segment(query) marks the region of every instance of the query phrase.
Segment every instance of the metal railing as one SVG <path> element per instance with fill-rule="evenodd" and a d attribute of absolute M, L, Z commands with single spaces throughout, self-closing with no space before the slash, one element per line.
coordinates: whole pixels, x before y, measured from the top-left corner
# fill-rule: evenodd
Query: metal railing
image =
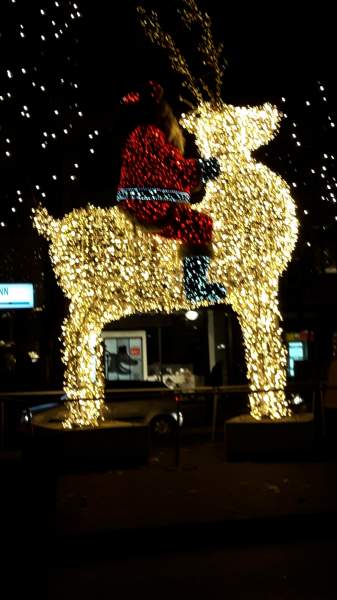
<path fill-rule="evenodd" d="M 229 385 L 212 387 L 205 386 L 187 390 L 181 389 L 171 390 L 167 388 L 141 388 L 107 389 L 110 399 L 115 395 L 120 399 L 129 395 L 143 397 L 149 393 L 159 395 L 171 394 L 176 397 L 177 422 L 179 422 L 179 415 L 180 411 L 187 414 L 189 408 L 206 408 L 203 414 L 207 414 L 208 421 L 207 425 L 211 440 L 215 441 L 217 425 L 219 421 L 223 424 L 224 420 L 243 412 L 249 412 L 248 401 L 248 395 L 252 393 L 248 385 Z M 62 390 L 31 391 L 7 392 L 0 393 L 0 448 L 4 450 L 16 424 L 9 418 L 12 412 L 17 414 L 29 406 L 42 404 L 42 400 L 49 403 L 56 398 L 60 399 L 63 394 Z M 315 422 L 320 436 L 324 438 L 326 425 L 324 397 L 327 391 L 336 393 L 336 410 L 337 408 L 337 386 L 329 386 L 324 382 L 290 383 L 286 389 L 287 397 L 298 394 L 303 397 L 303 408 L 312 413 Z M 181 436 L 180 427 L 176 427 L 176 464 L 179 463 Z M 200 424 L 205 427 L 205 422 Z"/>

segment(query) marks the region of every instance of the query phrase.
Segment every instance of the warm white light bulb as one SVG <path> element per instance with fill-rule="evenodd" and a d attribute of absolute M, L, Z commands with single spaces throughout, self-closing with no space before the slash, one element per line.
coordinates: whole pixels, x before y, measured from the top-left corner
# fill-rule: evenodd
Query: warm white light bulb
<path fill-rule="evenodd" d="M 185 316 L 187 319 L 193 321 L 197 319 L 199 315 L 199 313 L 198 312 L 193 310 L 188 310 L 190 311 L 186 311 Z"/>

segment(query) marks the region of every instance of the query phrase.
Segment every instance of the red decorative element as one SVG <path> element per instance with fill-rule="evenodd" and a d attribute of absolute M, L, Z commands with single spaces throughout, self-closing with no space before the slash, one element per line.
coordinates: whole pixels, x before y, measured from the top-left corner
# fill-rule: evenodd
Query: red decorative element
<path fill-rule="evenodd" d="M 145 86 L 142 93 L 136 92 L 134 91 L 127 94 L 122 98 L 121 103 L 126 105 L 131 104 L 135 104 L 141 101 L 141 99 L 147 96 L 152 98 L 155 103 L 159 103 L 163 96 L 163 89 L 160 84 L 150 79 Z"/>
<path fill-rule="evenodd" d="M 134 346 L 136 347 L 130 347 L 130 355 L 133 356 L 140 356 L 141 352 L 141 351 L 140 347 Z"/>
<path fill-rule="evenodd" d="M 180 191 L 189 193 L 199 185 L 199 173 L 197 159 L 186 159 L 177 148 L 168 142 L 163 132 L 154 125 L 137 127 L 129 136 L 122 153 L 122 164 L 119 188 L 161 188 Z M 156 200 L 155 195 L 153 200 L 124 200 L 118 205 L 134 216 L 140 224 L 158 227 L 157 233 L 167 238 L 176 239 L 186 244 L 201 247 L 209 244 L 212 239 L 212 220 L 209 216 L 194 210 L 186 203 L 179 203 Z"/>
<path fill-rule="evenodd" d="M 140 100 L 140 94 L 137 92 L 130 92 L 122 98 L 121 102 L 124 104 L 134 104 L 139 102 Z"/>
<path fill-rule="evenodd" d="M 152 80 L 148 81 L 149 95 L 153 98 L 156 103 L 159 103 L 163 96 L 163 89 L 159 83 Z"/>

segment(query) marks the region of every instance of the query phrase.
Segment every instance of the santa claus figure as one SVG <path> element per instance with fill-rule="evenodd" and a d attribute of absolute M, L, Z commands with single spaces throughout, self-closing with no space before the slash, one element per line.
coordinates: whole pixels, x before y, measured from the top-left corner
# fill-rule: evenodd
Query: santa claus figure
<path fill-rule="evenodd" d="M 157 82 L 149 81 L 141 91 L 128 94 L 122 99 L 122 103 L 129 113 L 131 125 L 122 152 L 122 160 L 117 199 L 120 207 L 127 212 L 140 224 L 164 237 L 179 240 L 182 245 L 182 254 L 184 265 L 184 283 L 187 298 L 192 301 L 207 300 L 214 303 L 220 301 L 227 293 L 222 285 L 208 283 L 206 278 L 212 251 L 212 220 L 208 215 L 195 211 L 190 205 L 190 194 L 209 179 L 214 179 L 219 173 L 219 165 L 215 158 L 201 159 L 185 158 L 184 153 L 185 142 L 183 134 L 171 108 L 163 96 L 163 90 Z"/>

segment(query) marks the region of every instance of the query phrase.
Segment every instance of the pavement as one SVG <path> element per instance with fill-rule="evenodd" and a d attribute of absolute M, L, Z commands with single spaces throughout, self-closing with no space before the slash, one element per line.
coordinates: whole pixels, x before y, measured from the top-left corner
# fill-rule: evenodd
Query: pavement
<path fill-rule="evenodd" d="M 14 581 L 17 590 L 27 591 L 29 585 L 35 598 L 93 598 L 127 597 L 154 593 L 163 597 L 205 597 L 210 591 L 214 597 L 243 598 L 247 597 L 280 600 L 300 598 L 335 598 L 333 562 L 336 550 L 337 528 L 337 453 L 334 443 L 304 460 L 227 461 L 222 433 L 218 432 L 215 441 L 200 433 L 182 437 L 178 465 L 175 445 L 153 446 L 146 465 L 85 470 L 54 470 L 46 460 L 37 467 L 26 464 L 21 452 L 0 453 L 1 500 L 7 499 L 1 510 L 2 544 L 6 551 L 4 576 L 8 577 L 12 598 Z"/>
<path fill-rule="evenodd" d="M 177 530 L 181 536 L 183 531 L 231 530 L 235 538 L 239 531 L 250 531 L 248 527 L 268 531 L 269 526 L 280 531 L 313 528 L 337 531 L 337 454 L 314 456 L 302 461 L 249 461 L 227 462 L 222 437 L 219 433 L 213 443 L 208 436 L 184 437 L 181 441 L 178 466 L 175 444 L 152 448 L 148 464 L 136 466 L 95 469 L 83 471 L 55 471 L 45 462 L 37 469 L 27 468 L 19 453 L 3 454 L 0 463 L 2 478 L 2 499 L 6 503 L 1 515 L 20 515 L 20 519 L 29 512 L 30 528 L 50 533 L 62 546 L 68 540 L 90 539 L 94 536 L 137 535 L 141 532 L 174 537 Z"/>
<path fill-rule="evenodd" d="M 278 524 L 281 529 L 288 523 L 304 528 L 308 524 L 332 528 L 337 521 L 337 461 L 324 458 L 296 462 L 226 462 L 223 441 L 182 442 L 179 463 L 177 467 L 175 447 L 153 448 L 148 465 L 82 473 L 63 473 L 57 478 L 54 510 L 52 514 L 51 527 L 57 539 L 63 538 L 151 531 L 198 530 L 222 527 L 238 532 L 239 528 L 250 526 L 258 527 Z"/>

